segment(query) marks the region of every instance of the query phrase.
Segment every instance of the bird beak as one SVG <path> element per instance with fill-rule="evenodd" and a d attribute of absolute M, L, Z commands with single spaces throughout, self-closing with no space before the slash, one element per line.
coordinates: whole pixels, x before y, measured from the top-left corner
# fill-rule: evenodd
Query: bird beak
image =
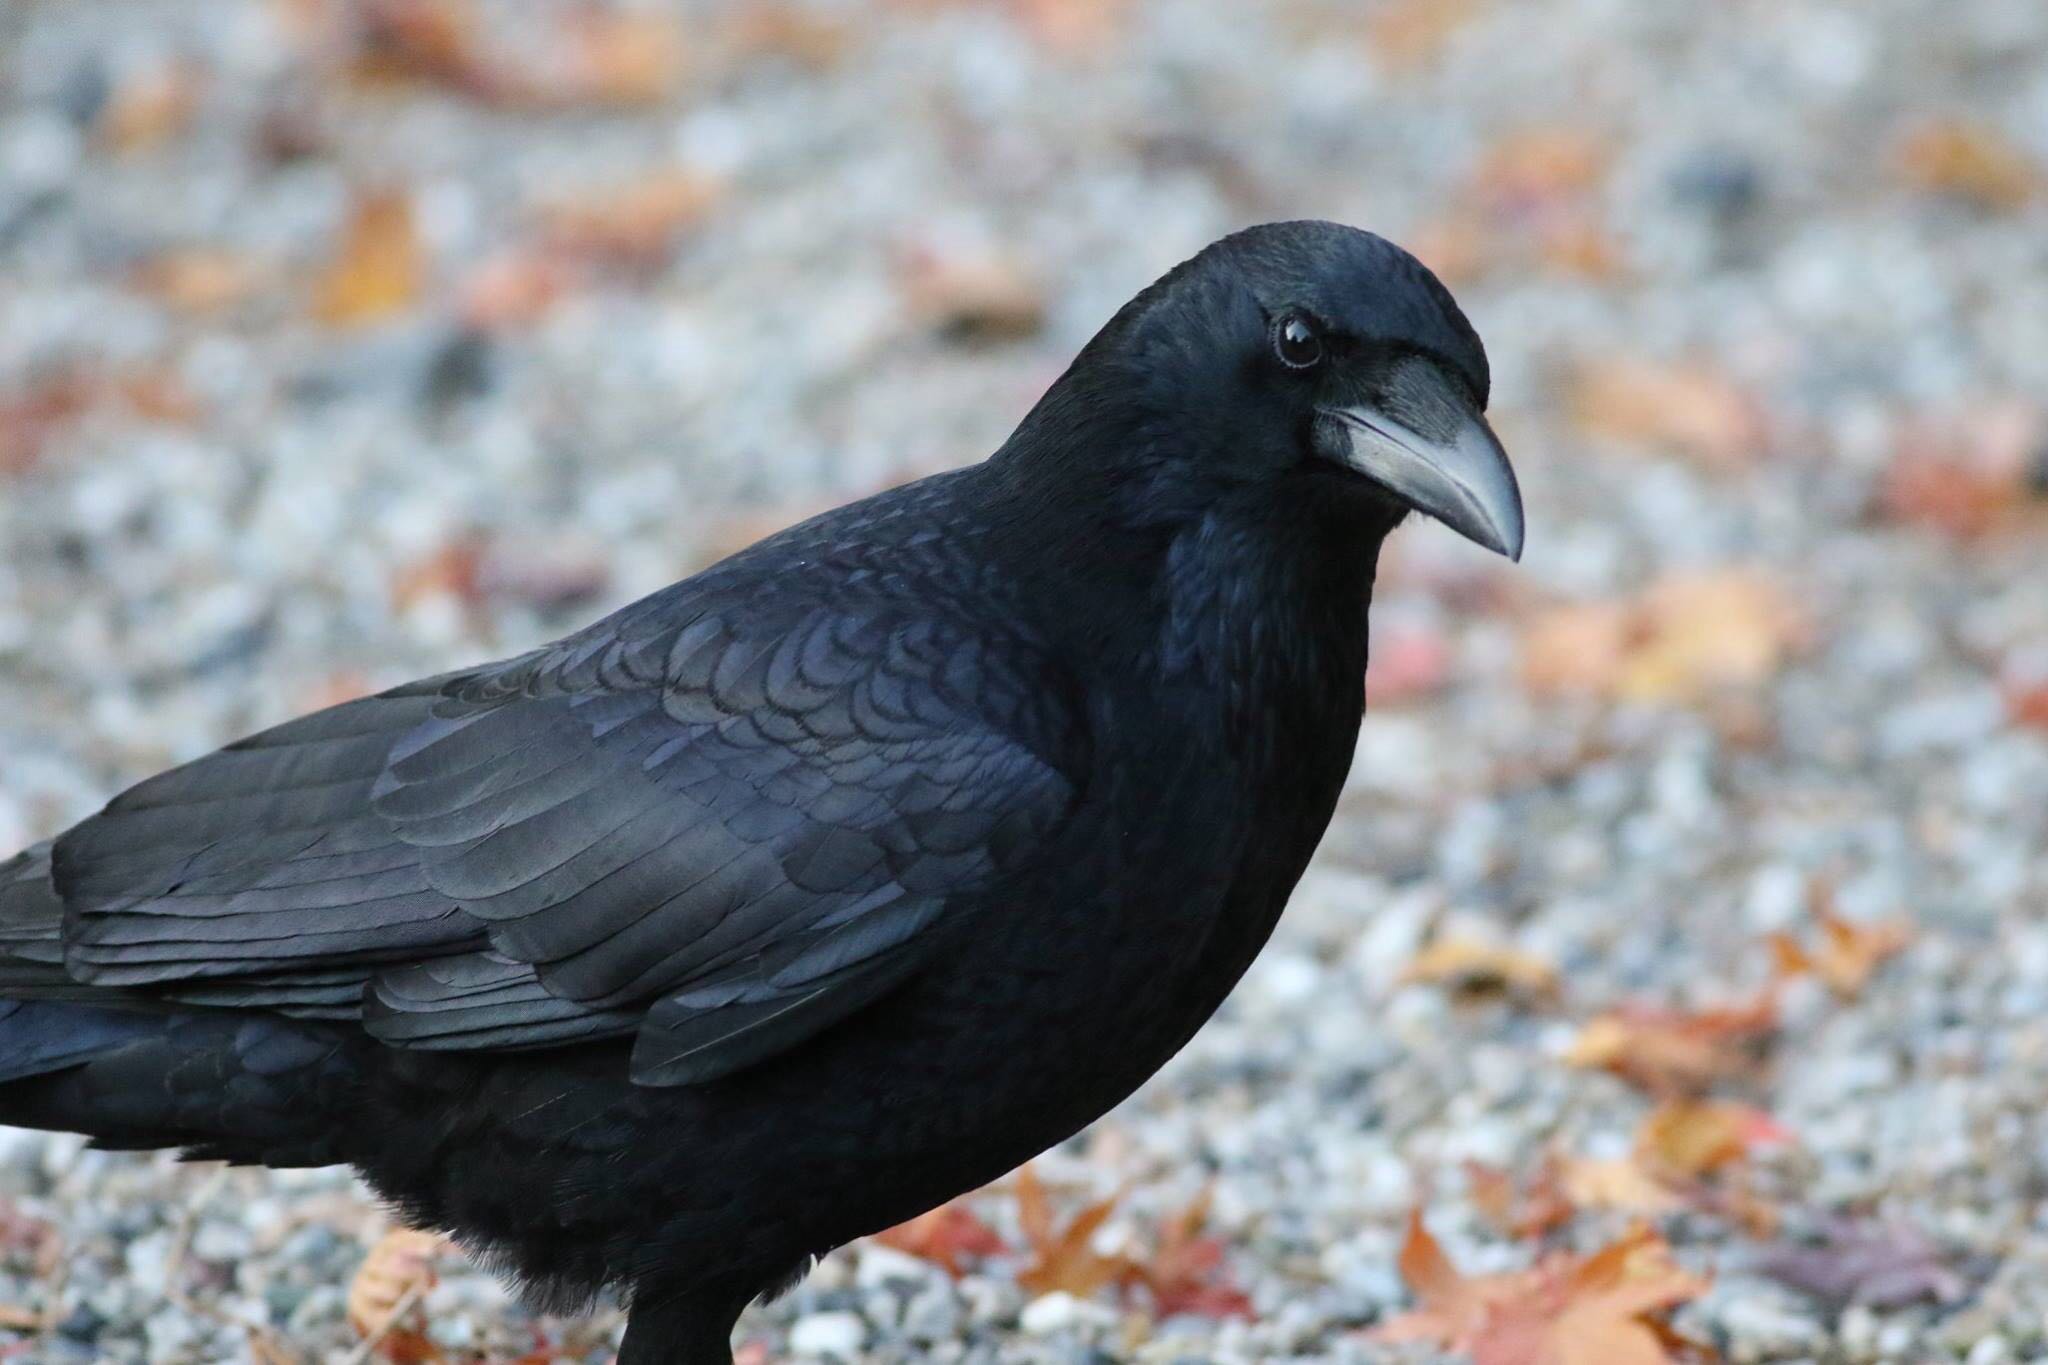
<path fill-rule="evenodd" d="M 1523 509 L 1516 479 L 1503 448 L 1481 415 L 1468 414 L 1448 440 L 1426 437 L 1374 408 L 1361 407 L 1322 407 L 1321 412 L 1340 427 L 1343 463 L 1383 486 L 1406 503 L 1488 549 L 1519 561 L 1524 541 Z"/>

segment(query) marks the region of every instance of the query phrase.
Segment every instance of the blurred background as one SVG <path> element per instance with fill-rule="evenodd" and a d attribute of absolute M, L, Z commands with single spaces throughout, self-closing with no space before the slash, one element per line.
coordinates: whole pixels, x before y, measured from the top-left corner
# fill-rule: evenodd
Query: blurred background
<path fill-rule="evenodd" d="M 1490 347 L 1498 425 L 1529 499 L 1529 556 L 1509 567 L 1422 523 L 1400 532 L 1382 564 L 1362 752 L 1342 812 L 1276 940 L 1217 1022 L 1138 1098 L 1022 1177 L 829 1260 L 790 1297 L 745 1319 L 743 1361 L 1425 1361 L 2035 1361 L 2048 1347 L 2048 7 L 2022 0 L 1371 0 L 573 0 L 14 0 L 0 7 L 0 853 L 62 829 L 130 781 L 307 708 L 547 639 L 823 506 L 987 454 L 1116 305 L 1215 236 L 1260 219 L 1329 216 L 1402 240 L 1443 274 Z M 34 1361 L 607 1360 L 615 1321 L 534 1318 L 459 1255 L 398 1237 L 346 1176 L 212 1171 L 0 1133 L 0 1354 Z"/>

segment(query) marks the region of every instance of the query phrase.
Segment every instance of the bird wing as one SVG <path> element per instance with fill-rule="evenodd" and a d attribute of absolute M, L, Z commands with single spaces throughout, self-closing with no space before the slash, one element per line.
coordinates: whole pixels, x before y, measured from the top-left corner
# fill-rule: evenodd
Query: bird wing
<path fill-rule="evenodd" d="M 360 1012 L 369 1032 L 396 1045 L 448 1049 L 533 1048 L 637 1031 L 632 1074 L 644 1084 L 682 1084 L 724 1074 L 793 1045 L 901 983 L 939 943 L 942 916 L 1030 855 L 1068 812 L 1075 790 L 1048 753 L 1073 742 L 1072 714 L 1027 645 L 923 606 L 877 599 L 851 610 L 768 592 L 763 603 L 654 598 L 559 644 L 498 665 L 428 680 L 297 720 L 139 784 L 55 842 L 53 883 L 63 904 L 63 966 L 72 979 L 111 990 L 316 1015 Z M 48 904 L 18 890 L 19 919 L 49 918 Z"/>

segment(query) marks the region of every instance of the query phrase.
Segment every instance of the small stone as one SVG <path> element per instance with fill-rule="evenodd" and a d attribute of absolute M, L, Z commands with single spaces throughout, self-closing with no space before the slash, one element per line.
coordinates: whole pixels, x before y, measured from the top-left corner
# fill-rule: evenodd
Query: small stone
<path fill-rule="evenodd" d="M 790 1331 L 789 1347 L 797 1355 L 850 1360 L 857 1356 L 867 1339 L 867 1325 L 859 1315 L 851 1312 L 823 1312 L 809 1314 L 797 1320 Z"/>

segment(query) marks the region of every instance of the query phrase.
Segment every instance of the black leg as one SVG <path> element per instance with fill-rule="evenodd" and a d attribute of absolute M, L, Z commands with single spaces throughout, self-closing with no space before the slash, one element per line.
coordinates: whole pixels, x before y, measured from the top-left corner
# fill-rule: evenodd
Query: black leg
<path fill-rule="evenodd" d="M 744 1299 L 734 1305 L 724 1296 L 680 1292 L 644 1286 L 634 1294 L 625 1337 L 617 1358 L 617 1365 L 732 1365 L 731 1335 Z"/>

